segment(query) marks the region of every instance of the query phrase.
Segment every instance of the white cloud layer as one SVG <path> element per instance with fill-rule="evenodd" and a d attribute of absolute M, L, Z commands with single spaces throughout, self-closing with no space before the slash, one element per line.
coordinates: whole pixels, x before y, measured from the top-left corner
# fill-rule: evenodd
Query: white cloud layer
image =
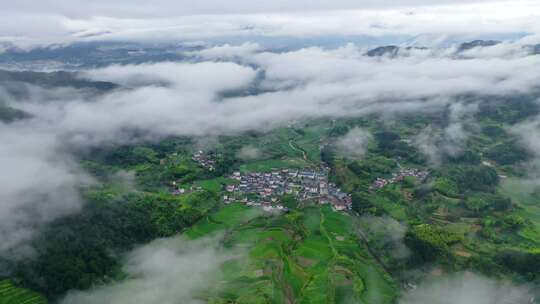
<path fill-rule="evenodd" d="M 388 0 L 318 0 L 314 1 L 304 0 L 293 1 L 281 0 L 268 1 L 266 0 L 255 2 L 247 0 L 233 0 L 225 2 L 214 0 L 201 0 L 196 2 L 187 0 L 160 0 L 149 3 L 143 0 L 118 0 L 113 2 L 104 0 L 85 1 L 81 0 L 45 0 L 37 3 L 30 0 L 20 0 L 15 2 L 7 3 L 3 7 L 5 11 L 31 13 L 45 13 L 62 15 L 70 17 L 109 16 L 127 17 L 132 16 L 157 17 L 190 15 L 211 14 L 236 14 L 301 11 L 315 11 L 377 8 L 382 9 L 417 6 L 426 6 L 448 4 L 479 3 L 496 3 L 502 1 L 486 0 Z"/>
<path fill-rule="evenodd" d="M 74 41 L 102 39 L 108 40 L 169 41 L 218 38 L 226 36 L 247 37 L 283 37 L 291 36 L 298 37 L 331 35 L 344 36 L 357 35 L 380 36 L 420 36 L 419 42 L 431 42 L 453 35 L 470 36 L 502 34 L 540 33 L 540 2 L 531 0 L 497 1 L 488 0 L 463 1 L 405 0 L 395 1 L 353 0 L 327 1 L 260 1 L 256 2 L 241 0 L 223 2 L 214 0 L 198 1 L 183 1 L 161 0 L 159 4 L 142 1 L 74 1 L 50 0 L 37 2 L 24 0 L 6 3 L 0 15 L 5 25 L 0 30 L 0 41 L 12 41 L 23 47 L 39 44 L 62 43 Z"/>

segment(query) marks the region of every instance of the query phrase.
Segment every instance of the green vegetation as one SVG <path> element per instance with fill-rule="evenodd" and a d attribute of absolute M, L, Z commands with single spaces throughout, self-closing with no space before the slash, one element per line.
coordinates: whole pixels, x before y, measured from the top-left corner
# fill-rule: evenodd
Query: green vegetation
<path fill-rule="evenodd" d="M 353 224 L 350 216 L 332 211 L 329 207 L 317 208 L 312 207 L 282 216 L 271 216 L 263 215 L 238 204 L 233 204 L 219 210 L 186 231 L 187 236 L 198 238 L 226 231 L 224 242 L 226 248 L 246 250 L 247 259 L 233 260 L 222 266 L 223 283 L 202 293 L 201 297 L 211 303 L 281 303 L 286 302 L 309 303 L 343 303 L 355 299 L 360 303 L 391 303 L 397 297 L 397 290 L 389 276 L 375 261 L 353 233 Z"/>
<path fill-rule="evenodd" d="M 276 160 L 265 160 L 241 165 L 239 169 L 243 172 L 264 172 L 269 171 L 275 168 L 301 168 L 305 167 L 310 164 L 301 159 L 285 159 L 281 160 L 280 159 Z"/>
<path fill-rule="evenodd" d="M 511 141 L 506 141 L 508 142 L 503 142 L 492 147 L 485 153 L 485 156 L 501 165 L 510 165 L 528 160 L 530 156 L 527 150 L 516 143 Z"/>
<path fill-rule="evenodd" d="M 48 304 L 46 298 L 39 294 L 31 291 L 27 289 L 16 287 L 13 283 L 8 280 L 0 280 L 0 304 Z"/>
<path fill-rule="evenodd" d="M 118 271 L 119 261 L 110 251 L 127 251 L 135 245 L 144 243 L 159 237 L 172 236 L 205 216 L 217 203 L 216 194 L 207 191 L 195 192 L 186 196 L 178 197 L 162 193 L 145 194 L 141 193 L 117 194 L 106 189 L 96 189 L 86 192 L 87 204 L 81 213 L 66 217 L 52 223 L 39 239 L 35 240 L 34 245 L 41 254 L 35 259 L 25 260 L 17 265 L 17 276 L 22 279 L 23 284 L 52 298 L 62 294 L 70 289 L 86 289 L 98 282 L 106 282 L 120 275 Z"/>
<path fill-rule="evenodd" d="M 193 138 L 167 138 L 158 143 L 105 147 L 80 156 L 81 164 L 98 182 L 91 187 L 82 189 L 84 204 L 82 211 L 54 221 L 32 242 L 37 254 L 35 259 L 18 261 L 9 275 L 17 287 L 9 281 L 2 281 L 2 289 L 7 294 L 28 295 L 33 299 L 44 300 L 29 290 L 37 291 L 53 301 L 71 289 L 83 289 L 124 279 L 121 267 L 121 254 L 156 238 L 183 234 L 191 239 L 218 236 L 223 251 L 241 252 L 240 257 L 227 260 L 216 275 L 216 283 L 205 290 L 197 291 L 197 298 L 213 303 L 395 303 L 403 283 L 428 278 L 432 275 L 427 269 L 432 266 L 443 272 L 471 270 L 504 279 L 535 284 L 540 283 L 540 189 L 536 182 L 523 179 L 525 166 L 531 157 L 508 127 L 538 113 L 538 106 L 531 99 L 515 97 L 509 102 L 481 100 L 475 123 L 460 152 L 450 155 L 443 151 L 436 167 L 428 165 L 427 158 L 412 144 L 418 134 L 428 126 L 441 134 L 449 122 L 445 112 L 397 116 L 391 127 L 379 117 L 350 118 L 338 120 L 324 119 L 298 122 L 286 128 L 219 137 L 216 143 L 205 151 L 215 162 L 215 170 L 209 170 L 192 159 L 193 152 L 200 149 Z M 220 203 L 226 185 L 240 183 L 228 178 L 233 171 L 269 171 L 276 168 L 313 168 L 328 165 L 330 181 L 352 196 L 353 211 L 335 212 L 327 205 L 319 205 L 315 200 L 297 201 L 293 195 L 282 196 L 281 201 L 290 211 L 274 215 L 237 203 L 227 205 Z M 362 159 L 346 159 L 335 146 L 336 139 L 357 126 L 374 134 Z M 377 178 L 392 179 L 394 174 L 407 167 L 429 172 L 428 179 L 407 176 L 382 187 L 370 187 Z M 358 224 L 367 218 L 372 226 L 385 228 L 367 232 Z M 252 147 L 257 151 L 247 158 L 238 154 L 245 147 Z"/>
<path fill-rule="evenodd" d="M 413 227 L 408 231 L 406 236 L 405 241 L 408 246 L 414 253 L 413 258 L 421 263 L 428 262 L 432 262 L 439 258 L 445 263 L 451 262 L 450 257 L 451 259 L 452 254 L 450 250 L 450 246 L 460 241 L 462 239 L 458 235 L 442 228 L 426 224 L 422 224 Z"/>

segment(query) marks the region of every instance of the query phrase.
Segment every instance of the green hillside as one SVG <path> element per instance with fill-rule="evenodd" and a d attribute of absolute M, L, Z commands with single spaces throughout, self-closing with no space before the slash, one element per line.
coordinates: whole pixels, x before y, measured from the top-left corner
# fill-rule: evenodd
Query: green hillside
<path fill-rule="evenodd" d="M 7 280 L 2 280 L 0 283 L 0 304 L 44 304 L 48 303 L 46 299 L 41 295 L 27 289 L 17 287 L 13 285 L 11 281 Z"/>

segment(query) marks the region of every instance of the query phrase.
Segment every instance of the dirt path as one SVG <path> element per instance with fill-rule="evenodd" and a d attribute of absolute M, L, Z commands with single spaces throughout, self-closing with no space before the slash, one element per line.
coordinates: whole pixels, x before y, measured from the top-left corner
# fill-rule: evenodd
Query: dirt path
<path fill-rule="evenodd" d="M 289 145 L 293 150 L 301 152 L 303 156 L 303 158 L 305 161 L 309 161 L 307 157 L 307 153 L 302 149 L 298 147 L 297 147 L 293 144 L 293 140 L 289 140 Z"/>

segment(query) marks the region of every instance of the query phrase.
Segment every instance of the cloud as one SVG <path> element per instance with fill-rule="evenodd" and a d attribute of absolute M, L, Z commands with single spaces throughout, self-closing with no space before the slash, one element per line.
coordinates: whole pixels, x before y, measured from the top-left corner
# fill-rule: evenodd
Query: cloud
<path fill-rule="evenodd" d="M 452 275 L 428 280 L 419 285 L 417 289 L 406 294 L 399 302 L 401 304 L 481 304 L 506 303 L 525 304 L 532 303 L 534 298 L 525 287 L 518 287 L 507 283 L 503 283 L 470 273 Z"/>
<path fill-rule="evenodd" d="M 71 17 L 109 16 L 126 17 L 140 16 L 149 17 L 160 17 L 202 14 L 240 14 L 278 12 L 332 10 L 387 8 L 393 8 L 430 5 L 475 3 L 499 3 L 505 1 L 481 0 L 466 1 L 462 0 L 396 0 L 392 1 L 368 0 L 323 0 L 313 1 L 301 0 L 293 2 L 284 0 L 270 1 L 261 1 L 256 4 L 247 0 L 233 0 L 226 3 L 214 0 L 202 0 L 195 3 L 187 0 L 176 1 L 170 0 L 158 0 L 153 5 L 141 0 L 128 1 L 122 0 L 111 2 L 103 0 L 89 2 L 81 0 L 46 0 L 39 3 L 35 3 L 29 0 L 23 0 L 5 4 L 4 9 L 10 12 L 43 13 L 54 14 Z"/>
<path fill-rule="evenodd" d="M 372 138 L 372 135 L 368 132 L 357 127 L 351 129 L 347 134 L 337 139 L 336 144 L 336 148 L 346 157 L 353 159 L 355 159 L 363 157 L 367 149 L 367 145 Z"/>
<path fill-rule="evenodd" d="M 361 233 L 365 235 L 373 243 L 371 246 L 375 246 L 375 250 L 379 250 L 385 252 L 395 259 L 404 259 L 408 257 L 410 253 L 408 247 L 404 244 L 403 240 L 407 231 L 407 226 L 388 216 L 378 217 L 369 215 L 360 217 L 358 221 Z"/>
<path fill-rule="evenodd" d="M 0 40 L 13 42 L 26 47 L 37 44 L 66 43 L 77 41 L 90 41 L 97 40 L 171 42 L 182 40 L 212 39 L 226 37 L 297 37 L 302 38 L 312 36 L 364 36 L 379 37 L 384 36 L 403 42 L 415 38 L 419 41 L 436 40 L 451 36 L 472 37 L 484 35 L 538 33 L 540 26 L 538 15 L 540 4 L 532 0 L 497 1 L 487 0 L 467 1 L 401 0 L 397 1 L 353 0 L 329 1 L 325 0 L 313 1 L 265 1 L 254 3 L 244 0 L 222 2 L 214 0 L 198 1 L 181 1 L 163 0 L 149 4 L 143 1 L 81 1 L 49 0 L 38 3 L 24 0 L 5 4 L 0 15 L 7 25 L 0 29 Z M 397 35 L 407 39 L 395 39 Z"/>
<path fill-rule="evenodd" d="M 3 169 L 0 175 L 0 254 L 15 258 L 22 258 L 31 253 L 24 245 L 35 235 L 43 225 L 61 216 L 78 211 L 81 205 L 78 193 L 79 187 L 92 182 L 90 178 L 79 169 L 69 154 L 62 152 L 60 142 L 51 134 L 33 128 L 20 125 L 0 125 L 0 141 L 3 143 L 0 148 L 0 165 Z"/>
<path fill-rule="evenodd" d="M 61 300 L 61 304 L 100 304 L 104 303 L 111 304 L 136 303 L 157 303 L 170 304 L 181 303 L 192 304 L 205 302 L 194 297 L 194 292 L 203 290 L 219 280 L 219 268 L 222 263 L 233 258 L 238 258 L 237 254 L 225 253 L 217 249 L 219 241 L 214 238 L 199 240 L 187 240 L 181 237 L 159 239 L 134 250 L 127 255 L 123 264 L 122 270 L 127 275 L 127 279 L 110 285 L 96 287 L 87 291 L 71 291 Z"/>
<path fill-rule="evenodd" d="M 529 120 L 513 126 L 509 128 L 509 132 L 515 136 L 519 140 L 519 144 L 520 144 L 530 152 L 534 157 L 532 161 L 528 163 L 527 170 L 530 180 L 524 180 L 521 182 L 527 184 L 531 182 L 539 185 L 540 179 L 540 170 L 540 115 Z"/>
<path fill-rule="evenodd" d="M 436 131 L 432 126 L 428 126 L 414 138 L 414 142 L 423 154 L 429 158 L 432 164 L 437 165 L 446 157 L 457 157 L 463 152 L 469 135 L 466 129 L 466 125 L 474 124 L 472 120 L 474 115 L 478 109 L 478 105 L 475 103 L 464 104 L 464 103 L 457 102 L 448 106 L 448 122 L 441 132 Z"/>
<path fill-rule="evenodd" d="M 245 146 L 240 149 L 240 150 L 237 155 L 237 157 L 243 160 L 248 161 L 257 159 L 261 157 L 262 153 L 258 148 L 251 146 Z"/>
<path fill-rule="evenodd" d="M 189 54 L 208 60 L 223 59 L 233 60 L 238 59 L 242 60 L 248 56 L 263 50 L 259 44 L 247 42 L 240 45 L 233 45 L 227 44 L 204 49 L 204 50 L 193 52 L 189 52 Z"/>
<path fill-rule="evenodd" d="M 535 117 L 533 119 L 523 123 L 513 126 L 510 131 L 514 134 L 521 138 L 522 143 L 529 149 L 529 151 L 540 157 L 540 117 Z"/>
<path fill-rule="evenodd" d="M 136 189 L 136 173 L 133 171 L 119 170 L 109 177 L 110 181 L 122 189 L 129 191 L 137 190 Z"/>

